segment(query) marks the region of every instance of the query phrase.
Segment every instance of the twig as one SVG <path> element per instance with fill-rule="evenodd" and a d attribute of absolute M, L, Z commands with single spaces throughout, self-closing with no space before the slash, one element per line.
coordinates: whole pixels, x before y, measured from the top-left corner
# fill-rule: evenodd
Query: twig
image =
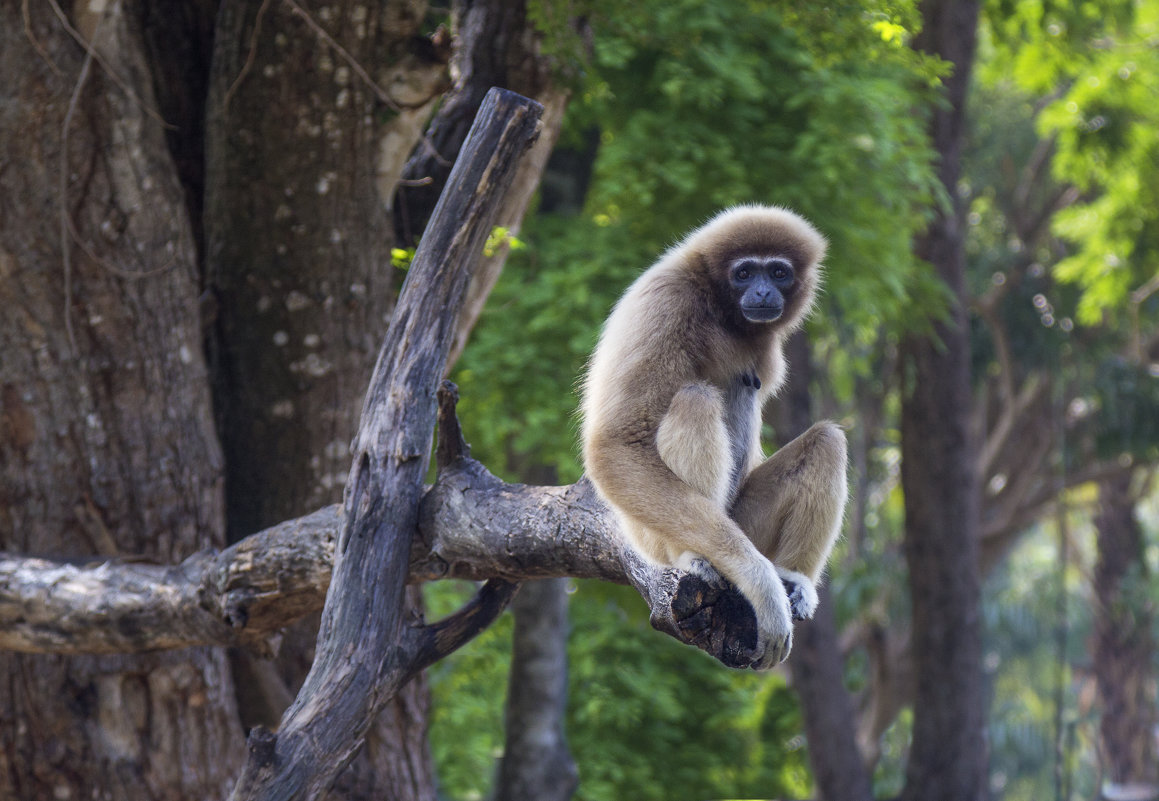
<path fill-rule="evenodd" d="M 111 80 L 135 103 L 150 117 L 167 130 L 176 130 L 176 126 L 166 122 L 159 113 L 147 104 L 116 71 L 82 34 L 72 26 L 57 0 L 48 0 L 51 6 L 64 28 L 81 46 L 108 74 Z M 105 18 L 106 14 L 101 14 L 94 32 L 94 41 L 96 32 Z"/>
<path fill-rule="evenodd" d="M 63 264 L 64 319 L 66 331 L 72 353 L 75 357 L 79 352 L 71 319 L 72 293 L 72 267 L 69 231 L 71 227 L 68 210 L 68 196 L 67 189 L 69 170 L 68 148 L 70 127 L 82 89 L 87 80 L 95 52 L 91 47 L 86 47 L 86 54 L 62 124 L 59 175 L 60 232 Z M 101 14 L 94 30 L 94 39 L 105 19 Z M 59 10 L 55 0 L 50 0 L 55 8 Z"/>
<path fill-rule="evenodd" d="M 403 109 L 392 99 L 384 89 L 377 84 L 369 74 L 354 57 L 313 19 L 309 13 L 294 0 L 283 0 L 287 5 L 307 23 L 324 42 L 334 49 L 347 64 L 364 82 L 375 93 L 377 97 L 393 111 L 401 113 Z"/>
<path fill-rule="evenodd" d="M 29 0 L 22 0 L 21 8 L 25 35 L 43 61 L 50 67 L 57 76 L 63 77 L 63 72 L 50 57 L 47 51 L 35 36 L 32 29 Z"/>
<path fill-rule="evenodd" d="M 222 104 L 223 111 L 227 111 L 230 103 L 235 92 L 250 71 L 256 58 L 257 40 L 260 33 L 263 18 L 270 4 L 270 0 L 264 0 L 255 15 L 254 27 L 250 39 L 250 45 L 246 60 L 239 73 L 226 92 Z"/>

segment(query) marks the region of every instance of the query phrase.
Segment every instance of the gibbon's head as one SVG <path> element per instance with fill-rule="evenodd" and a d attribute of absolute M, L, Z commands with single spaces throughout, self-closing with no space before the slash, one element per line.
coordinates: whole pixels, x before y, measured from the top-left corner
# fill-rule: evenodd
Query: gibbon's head
<path fill-rule="evenodd" d="M 692 266 L 707 278 L 711 293 L 727 326 L 741 333 L 748 333 L 774 324 L 777 329 L 792 330 L 802 322 L 810 310 L 821 279 L 821 262 L 827 246 L 826 240 L 811 224 L 795 213 L 781 207 L 749 205 L 726 210 L 692 233 L 678 248 L 690 257 L 684 263 Z"/>

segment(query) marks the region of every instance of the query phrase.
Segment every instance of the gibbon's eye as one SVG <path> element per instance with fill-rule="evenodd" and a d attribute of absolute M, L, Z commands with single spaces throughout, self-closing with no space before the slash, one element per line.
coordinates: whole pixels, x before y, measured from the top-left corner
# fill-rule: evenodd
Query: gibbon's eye
<path fill-rule="evenodd" d="M 788 266 L 781 264 L 777 264 L 772 271 L 772 278 L 777 281 L 784 281 L 792 278 L 792 271 Z"/>
<path fill-rule="evenodd" d="M 752 279 L 753 271 L 754 264 L 749 260 L 742 260 L 735 266 L 733 274 L 734 280 L 743 282 Z"/>

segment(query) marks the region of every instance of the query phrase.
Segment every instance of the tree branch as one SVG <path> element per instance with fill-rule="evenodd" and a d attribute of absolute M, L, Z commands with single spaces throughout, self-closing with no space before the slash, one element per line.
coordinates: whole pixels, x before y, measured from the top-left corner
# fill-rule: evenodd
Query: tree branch
<path fill-rule="evenodd" d="M 78 564 L 0 553 L 0 648 L 35 653 L 122 653 L 207 645 L 243 645 L 267 654 L 277 644 L 277 632 L 297 618 L 321 608 L 330 583 L 334 544 L 342 523 L 342 508 L 334 505 L 261 531 L 218 553 L 202 552 L 173 567 L 113 560 Z M 560 488 L 505 484 L 474 460 L 460 457 L 443 469 L 436 484 L 425 491 L 411 549 L 409 583 L 451 578 L 517 581 L 549 577 L 592 578 L 634 586 L 651 606 L 653 626 L 736 667 L 739 644 L 756 623 L 746 602 L 724 584 L 709 585 L 689 575 L 651 565 L 625 545 L 616 522 L 587 480 Z"/>
<path fill-rule="evenodd" d="M 371 378 L 354 443 L 354 457 L 346 487 L 342 525 L 335 543 L 333 575 L 322 614 L 315 659 L 293 704 L 286 711 L 273 738 L 258 734 L 231 798 L 241 801 L 319 796 L 358 750 L 370 723 L 428 656 L 403 613 L 407 560 L 421 500 L 436 419 L 435 395 L 442 376 L 463 298 L 517 164 L 537 135 L 541 107 L 534 101 L 493 88 L 480 109 L 409 270 Z M 461 634 L 475 627 L 465 624 L 454 629 Z M 511 595 L 497 592 L 492 602 Z"/>

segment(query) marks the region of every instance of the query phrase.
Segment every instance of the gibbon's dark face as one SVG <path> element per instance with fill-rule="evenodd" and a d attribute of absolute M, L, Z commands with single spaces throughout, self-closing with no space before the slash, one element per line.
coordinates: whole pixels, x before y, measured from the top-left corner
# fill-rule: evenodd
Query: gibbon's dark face
<path fill-rule="evenodd" d="M 793 292 L 796 281 L 793 265 L 784 257 L 765 257 L 747 256 L 733 260 L 729 265 L 728 278 L 734 299 L 744 319 L 751 323 L 771 323 L 780 319 Z"/>

